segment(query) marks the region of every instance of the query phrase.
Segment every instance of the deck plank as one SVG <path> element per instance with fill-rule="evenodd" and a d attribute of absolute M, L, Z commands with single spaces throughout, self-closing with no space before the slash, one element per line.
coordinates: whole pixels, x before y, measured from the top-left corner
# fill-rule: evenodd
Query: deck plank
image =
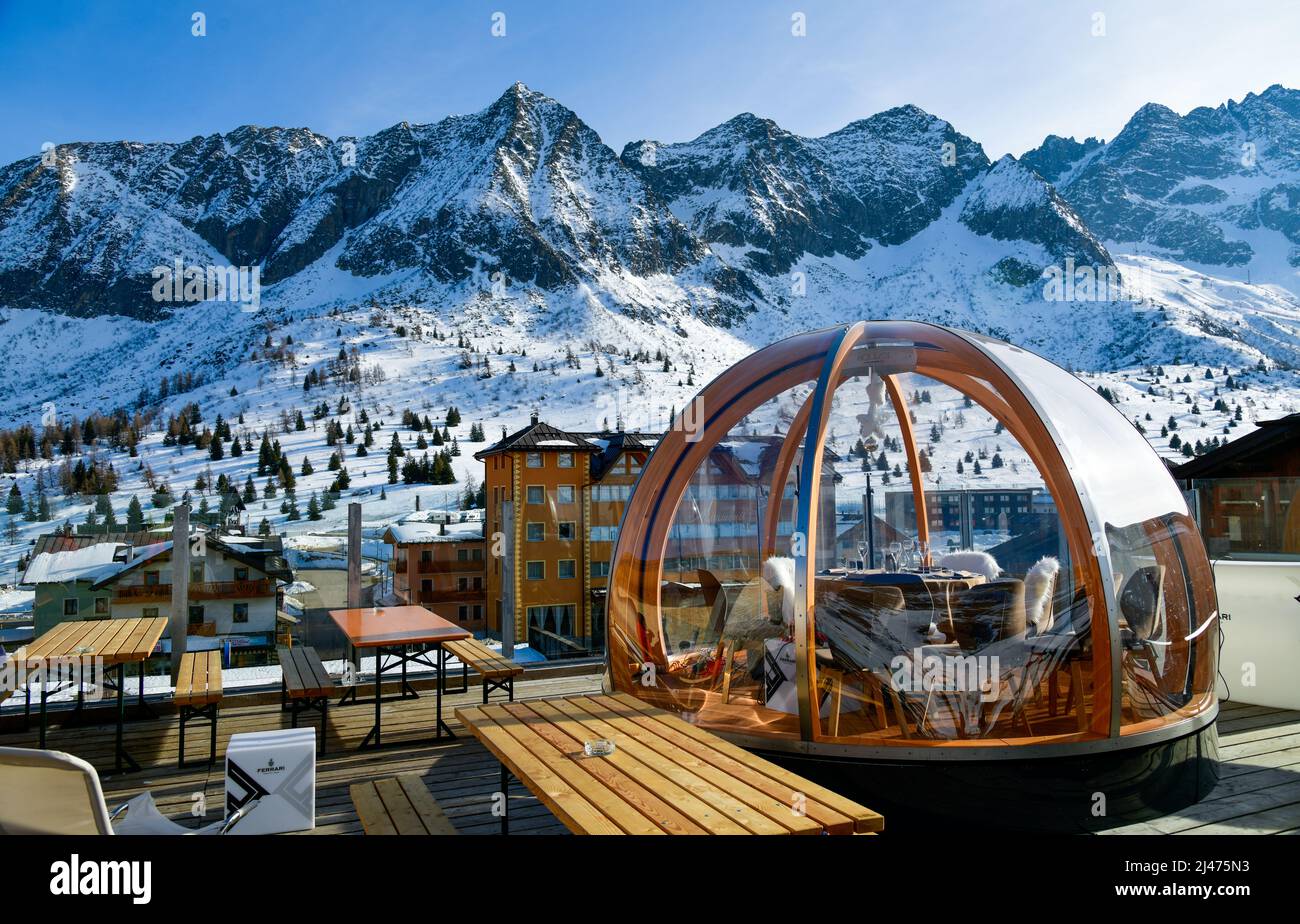
<path fill-rule="evenodd" d="M 456 708 L 480 708 L 481 692 L 473 686 L 467 693 L 445 695 L 443 716 L 460 737 L 440 743 L 429 743 L 435 700 L 432 690 L 419 699 L 383 703 L 384 738 L 398 744 L 380 753 L 355 750 L 374 720 L 372 706 L 333 708 L 329 712 L 327 756 L 317 760 L 317 828 L 311 834 L 363 834 L 349 792 L 351 785 L 415 773 L 458 831 L 464 835 L 499 834 L 499 818 L 492 814 L 493 798 L 501 787 L 497 758 L 462 729 L 455 715 Z M 1110 830 L 1110 835 L 1243 833 L 1300 834 L 1300 712 L 1234 703 L 1224 705 L 1220 721 L 1220 783 L 1201 803 L 1162 818 Z M 125 746 L 145 769 L 137 773 L 112 774 L 114 751 L 113 703 L 88 704 L 83 724 L 60 726 L 68 712 L 52 712 L 48 746 L 88 759 L 99 770 L 110 807 L 149 790 L 165 815 L 194 826 L 220 818 L 224 803 L 221 767 L 177 769 L 178 726 L 174 715 L 127 722 Z M 231 734 L 287 728 L 289 719 L 276 702 L 247 706 L 228 689 L 219 729 L 218 754 L 224 751 Z M 558 818 L 521 785 L 513 780 L 508 793 L 511 835 L 568 833 Z M 570 677 L 518 678 L 516 702 L 565 696 L 599 696 L 600 676 L 596 674 Z M 643 720 L 635 704 L 624 700 L 627 710 L 617 717 L 578 702 L 568 714 L 579 734 L 618 731 L 623 722 Z M 648 770 L 677 777 L 677 770 L 662 764 L 652 748 L 627 752 L 628 767 L 649 782 Z M 0 745 L 36 747 L 37 729 L 0 734 Z M 670 738 L 689 734 L 690 725 L 669 723 L 662 732 Z M 190 815 L 196 794 L 201 794 L 208 813 L 201 819 Z M 749 781 L 754 789 L 774 796 L 778 791 L 757 777 Z M 532 712 L 531 707 L 509 710 L 495 706 L 503 715 Z"/>

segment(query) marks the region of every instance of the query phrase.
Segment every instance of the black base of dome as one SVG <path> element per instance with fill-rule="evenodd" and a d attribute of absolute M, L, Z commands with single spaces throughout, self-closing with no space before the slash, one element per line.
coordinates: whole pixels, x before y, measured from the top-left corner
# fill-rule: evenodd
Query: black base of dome
<path fill-rule="evenodd" d="M 777 752 L 762 752 L 768 759 L 884 814 L 887 833 L 934 835 L 937 826 L 959 821 L 993 830 L 1077 833 L 1096 831 L 1167 815 L 1203 799 L 1218 782 L 1218 747 L 1216 725 L 1212 723 L 1183 737 L 1119 750 L 1046 759 L 869 761 Z"/>

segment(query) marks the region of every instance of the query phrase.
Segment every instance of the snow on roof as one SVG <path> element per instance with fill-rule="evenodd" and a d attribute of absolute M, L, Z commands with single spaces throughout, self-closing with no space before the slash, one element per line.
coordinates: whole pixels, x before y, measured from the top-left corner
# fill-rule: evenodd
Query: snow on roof
<path fill-rule="evenodd" d="M 405 544 L 462 541 L 484 538 L 484 524 L 481 520 L 462 523 L 445 524 L 445 535 L 443 531 L 444 527 L 440 524 L 415 522 L 398 524 L 389 527 L 389 531 L 396 543 Z"/>
<path fill-rule="evenodd" d="M 56 583 L 80 580 L 98 581 L 117 573 L 128 565 L 126 551 L 130 546 L 119 543 L 100 543 L 77 549 L 53 553 L 43 552 L 35 556 L 24 575 L 27 584 Z"/>
<path fill-rule="evenodd" d="M 570 447 L 576 445 L 575 440 L 557 439 L 537 440 L 535 444 L 540 447 L 545 446 L 549 446 Z"/>

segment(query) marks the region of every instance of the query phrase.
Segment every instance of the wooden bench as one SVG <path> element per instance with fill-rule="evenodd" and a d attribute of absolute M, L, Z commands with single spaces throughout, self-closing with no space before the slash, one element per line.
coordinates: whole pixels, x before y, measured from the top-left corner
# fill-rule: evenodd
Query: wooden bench
<path fill-rule="evenodd" d="M 185 732 L 187 723 L 195 719 L 207 720 L 210 724 L 210 753 L 208 763 L 212 764 L 216 761 L 218 708 L 223 695 L 221 653 L 218 649 L 198 652 L 187 652 L 182 655 L 173 700 L 179 708 L 179 735 L 178 768 L 185 768 Z"/>
<path fill-rule="evenodd" d="M 471 638 L 443 643 L 440 647 L 438 679 L 444 692 L 465 693 L 468 688 L 468 668 L 473 667 L 481 676 L 483 689 L 482 700 L 485 705 L 488 701 L 488 695 L 493 690 L 504 690 L 508 692 L 509 700 L 513 702 L 515 677 L 523 673 L 523 668 L 489 648 L 477 639 Z M 462 664 L 462 687 L 458 690 L 448 691 L 445 682 L 447 655 L 454 655 Z"/>
<path fill-rule="evenodd" d="M 453 825 L 417 774 L 405 774 L 398 777 L 354 784 L 349 787 L 351 799 L 366 835 L 454 835 L 458 833 Z"/>
<path fill-rule="evenodd" d="M 320 754 L 326 751 L 327 713 L 330 698 L 335 694 L 336 686 L 330 677 L 314 648 L 299 646 L 295 647 L 281 647 L 277 649 L 282 671 L 282 710 L 291 712 L 291 725 L 296 729 L 299 713 L 309 710 L 319 711 L 321 718 Z"/>

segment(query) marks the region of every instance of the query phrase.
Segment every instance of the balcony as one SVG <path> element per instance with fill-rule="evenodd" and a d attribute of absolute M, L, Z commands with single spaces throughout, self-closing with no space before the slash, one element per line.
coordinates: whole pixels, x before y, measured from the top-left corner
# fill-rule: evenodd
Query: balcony
<path fill-rule="evenodd" d="M 140 584 L 138 585 L 120 585 L 115 587 L 113 593 L 113 602 L 133 603 L 170 601 L 172 594 L 172 584 Z"/>
<path fill-rule="evenodd" d="M 418 602 L 422 605 L 445 603 L 484 603 L 486 591 L 481 588 L 477 590 L 449 590 L 422 592 L 418 593 Z"/>
<path fill-rule="evenodd" d="M 189 585 L 189 598 L 193 600 L 236 598 L 251 598 L 271 596 L 275 593 L 274 583 L 268 579 L 258 580 L 210 582 L 194 582 Z"/>
<path fill-rule="evenodd" d="M 443 560 L 417 561 L 417 572 L 421 574 L 435 574 L 475 572 L 486 573 L 486 560 L 453 561 Z"/>
<path fill-rule="evenodd" d="M 187 635 L 191 636 L 212 637 L 216 637 L 216 623 L 211 621 L 204 621 L 202 622 L 191 622 L 187 624 Z"/>

